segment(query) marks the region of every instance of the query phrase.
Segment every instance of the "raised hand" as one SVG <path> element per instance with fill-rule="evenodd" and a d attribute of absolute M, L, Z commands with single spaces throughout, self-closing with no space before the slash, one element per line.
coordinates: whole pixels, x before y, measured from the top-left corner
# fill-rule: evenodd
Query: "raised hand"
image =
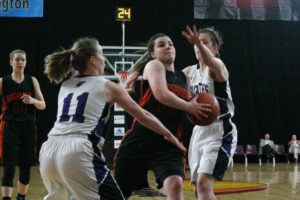
<path fill-rule="evenodd" d="M 199 38 L 200 32 L 201 34 L 201 29 L 196 30 L 198 29 L 197 28 L 194 24 L 193 27 L 193 32 L 191 29 L 187 24 L 186 27 L 186 31 L 182 31 L 182 35 L 192 44 L 194 45 L 200 42 Z"/>
<path fill-rule="evenodd" d="M 133 92 L 131 91 L 134 89 L 130 88 L 131 83 L 136 79 L 137 79 L 137 78 L 139 74 L 138 72 L 133 72 L 135 73 L 131 73 L 127 79 L 124 85 L 125 90 L 128 92 Z"/>

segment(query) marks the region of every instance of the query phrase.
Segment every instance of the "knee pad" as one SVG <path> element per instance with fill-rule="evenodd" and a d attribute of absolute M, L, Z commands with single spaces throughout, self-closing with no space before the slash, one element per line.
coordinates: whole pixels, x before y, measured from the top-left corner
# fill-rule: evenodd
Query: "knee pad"
<path fill-rule="evenodd" d="M 10 164 L 8 163 L 4 165 L 4 171 L 2 179 L 2 186 L 13 187 L 13 181 L 15 173 L 15 166 L 14 164 Z"/>
<path fill-rule="evenodd" d="M 20 165 L 20 173 L 19 171 L 20 175 L 19 178 L 20 183 L 22 183 L 24 185 L 28 185 L 30 181 L 30 168 L 32 168 L 28 166 L 26 167 L 21 167 Z"/>

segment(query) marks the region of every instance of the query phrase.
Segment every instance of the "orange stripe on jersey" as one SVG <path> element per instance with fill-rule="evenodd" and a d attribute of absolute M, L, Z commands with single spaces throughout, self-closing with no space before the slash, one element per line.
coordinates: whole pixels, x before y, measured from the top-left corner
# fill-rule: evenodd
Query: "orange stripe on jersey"
<path fill-rule="evenodd" d="M 183 98 L 181 99 L 189 100 L 189 91 L 187 90 L 186 89 L 174 84 L 168 84 L 168 89 L 178 96 L 179 97 Z"/>
<path fill-rule="evenodd" d="M 141 91 L 140 96 L 141 94 L 141 99 L 139 103 L 139 104 L 142 108 L 146 103 L 148 103 L 151 96 L 152 92 L 150 88 L 150 86 L 145 93 L 145 95 L 143 95 L 143 86 L 144 80 L 142 80 L 141 85 Z"/>
<path fill-rule="evenodd" d="M 184 171 L 184 176 L 186 174 L 186 170 L 187 160 L 186 152 L 185 152 L 183 157 Z M 183 143 L 182 144 L 183 146 Z"/>
<path fill-rule="evenodd" d="M 182 134 L 182 122 L 180 122 L 178 126 L 178 128 L 176 134 L 176 138 L 179 140 Z"/>
<path fill-rule="evenodd" d="M 148 104 L 148 102 L 150 98 L 152 93 L 150 87 L 149 87 L 145 93 L 144 97 L 143 94 L 143 89 L 142 91 L 143 85 L 143 81 L 142 79 L 141 86 L 141 99 L 139 104 L 142 108 L 147 102 Z M 134 118 L 132 124 L 131 128 L 127 131 L 126 132 L 121 141 L 120 145 L 121 145 L 127 135 L 131 132 L 132 132 L 132 131 L 134 127 L 136 122 L 136 118 Z M 119 147 L 115 155 L 114 160 L 114 165 L 113 169 L 115 170 L 115 166 L 117 155 L 118 155 L 120 146 Z"/>
<path fill-rule="evenodd" d="M 6 114 L 7 108 L 7 104 L 5 100 L 3 94 L 2 97 L 2 113 L 0 117 L 0 119 L 1 121 L 4 115 L 5 112 Z"/>
<path fill-rule="evenodd" d="M 143 95 L 140 101 L 139 105 L 142 107 L 149 102 L 149 100 L 152 94 L 152 92 L 150 88 L 151 87 L 149 87 L 146 92 L 144 96 Z"/>

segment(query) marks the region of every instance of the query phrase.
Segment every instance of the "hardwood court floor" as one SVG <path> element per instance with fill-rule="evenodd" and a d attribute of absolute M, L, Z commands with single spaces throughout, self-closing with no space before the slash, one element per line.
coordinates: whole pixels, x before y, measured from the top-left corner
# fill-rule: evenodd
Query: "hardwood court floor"
<path fill-rule="evenodd" d="M 289 164 L 277 163 L 275 168 L 270 164 L 263 164 L 260 166 L 257 164 L 250 164 L 247 168 L 242 164 L 235 164 L 233 168 L 228 169 L 225 175 L 224 180 L 248 182 L 267 184 L 268 185 L 268 189 L 260 191 L 228 194 L 222 195 L 217 195 L 217 200 L 300 200 L 300 174 L 298 170 L 298 164 L 293 163 Z M 31 182 L 28 194 L 26 200 L 41 200 L 46 193 L 47 193 L 42 183 L 39 171 L 38 166 L 34 166 L 32 170 Z M 166 200 L 166 197 L 142 197 L 135 195 L 130 198 L 130 200 Z M 187 190 L 184 190 L 184 194 L 185 200 L 196 200 L 193 193 Z M 155 180 L 152 172 L 149 172 L 148 177 L 150 185 L 154 188 L 155 186 Z M 16 177 L 14 183 L 15 187 L 17 184 L 18 170 L 16 170 Z M 14 188 L 13 199 L 16 197 L 16 187 Z M 4 167 L 0 167 L 1 179 Z M 189 171 L 187 171 L 186 177 L 189 178 Z M 159 192 L 164 193 L 161 189 Z"/>

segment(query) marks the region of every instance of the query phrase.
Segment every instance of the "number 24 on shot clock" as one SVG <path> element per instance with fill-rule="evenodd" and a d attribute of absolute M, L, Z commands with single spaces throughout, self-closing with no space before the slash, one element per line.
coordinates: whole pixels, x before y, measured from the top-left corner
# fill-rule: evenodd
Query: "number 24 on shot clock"
<path fill-rule="evenodd" d="M 132 9 L 129 7 L 117 7 L 116 10 L 115 17 L 116 21 L 131 21 L 132 15 Z"/>

